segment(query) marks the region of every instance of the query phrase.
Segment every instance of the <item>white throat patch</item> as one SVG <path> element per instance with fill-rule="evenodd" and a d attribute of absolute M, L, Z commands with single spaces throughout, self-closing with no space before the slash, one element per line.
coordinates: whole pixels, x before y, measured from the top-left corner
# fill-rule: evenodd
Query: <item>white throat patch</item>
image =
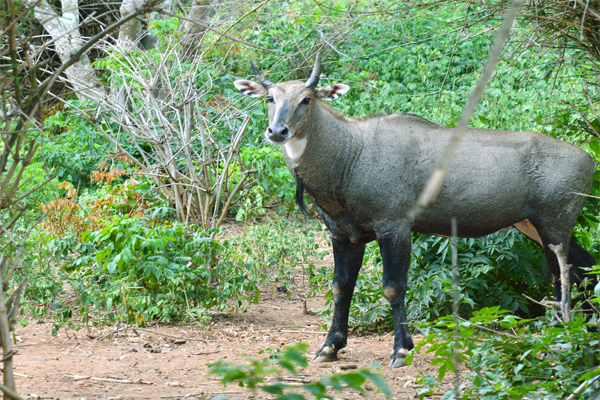
<path fill-rule="evenodd" d="M 300 139 L 293 137 L 282 146 L 285 148 L 287 154 L 292 160 L 296 160 L 300 158 L 304 152 L 307 142 L 306 137 Z"/>

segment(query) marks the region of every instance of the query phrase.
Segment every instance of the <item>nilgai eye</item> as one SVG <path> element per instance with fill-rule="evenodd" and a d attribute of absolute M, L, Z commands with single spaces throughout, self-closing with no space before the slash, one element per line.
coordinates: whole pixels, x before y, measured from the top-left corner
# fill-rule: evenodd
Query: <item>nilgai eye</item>
<path fill-rule="evenodd" d="M 267 96 L 267 99 L 269 103 L 274 103 L 274 98 L 271 96 Z"/>
<path fill-rule="evenodd" d="M 301 104 L 308 105 L 310 102 L 311 98 L 307 97 L 308 98 L 304 98 L 301 102 Z"/>

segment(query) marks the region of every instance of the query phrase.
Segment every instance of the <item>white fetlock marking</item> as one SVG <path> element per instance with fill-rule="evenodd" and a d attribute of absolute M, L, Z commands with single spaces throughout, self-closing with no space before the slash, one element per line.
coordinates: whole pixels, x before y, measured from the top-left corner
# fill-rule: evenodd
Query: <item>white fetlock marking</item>
<path fill-rule="evenodd" d="M 406 349 L 401 349 L 397 352 L 399 353 L 402 354 L 406 355 L 405 356 L 409 354 L 409 351 Z"/>
<path fill-rule="evenodd" d="M 332 354 L 333 352 L 334 354 L 334 349 L 330 346 L 325 348 L 321 351 L 324 353 L 328 355 Z"/>

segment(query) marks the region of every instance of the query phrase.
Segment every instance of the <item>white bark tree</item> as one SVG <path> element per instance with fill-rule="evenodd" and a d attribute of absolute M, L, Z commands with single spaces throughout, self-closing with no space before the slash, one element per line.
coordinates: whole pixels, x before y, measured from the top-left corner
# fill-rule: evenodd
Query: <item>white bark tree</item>
<path fill-rule="evenodd" d="M 92 122 L 100 133 L 114 146 L 116 153 L 127 155 L 155 185 L 156 189 L 176 210 L 177 219 L 183 222 L 195 222 L 211 229 L 220 225 L 237 195 L 248 182 L 249 171 L 239 161 L 238 151 L 249 119 L 239 112 L 235 105 L 225 100 L 222 105 L 223 113 L 215 119 L 207 118 L 205 110 L 211 106 L 201 99 L 213 91 L 211 75 L 205 69 L 215 70 L 216 66 L 209 67 L 198 54 L 208 31 L 216 32 L 216 41 L 223 37 L 251 46 L 255 46 L 218 31 L 210 21 L 217 13 L 218 0 L 193 0 L 186 17 L 181 20 L 177 34 L 162 40 L 160 53 L 155 52 L 158 39 L 147 35 L 146 25 L 154 20 L 175 16 L 172 0 L 160 1 L 160 8 L 150 8 L 149 23 L 138 16 L 122 24 L 111 46 L 105 46 L 107 61 L 104 71 L 108 72 L 109 90 L 97 77 L 88 57 L 82 57 L 77 65 L 66 69 L 66 80 L 80 97 L 95 100 L 94 110 L 70 108 Z M 62 14 L 58 13 L 44 0 L 35 5 L 35 16 L 52 37 L 54 45 L 62 60 L 74 54 L 85 42 L 77 26 L 79 19 L 78 0 L 62 0 Z M 141 7 L 149 8 L 143 0 L 123 0 L 119 9 L 122 20 L 133 14 L 139 15 Z M 217 138 L 225 128 L 232 131 L 230 140 L 224 143 Z M 197 77 L 202 76 L 206 82 L 198 87 Z M 191 70 L 187 69 L 190 64 L 183 62 L 194 57 Z M 132 145 L 136 150 L 134 155 L 125 149 Z"/>
<path fill-rule="evenodd" d="M 97 23 L 92 16 L 85 21 L 81 21 L 79 9 L 79 0 L 61 0 L 61 13 L 57 12 L 47 0 L 25 0 L 25 4 L 34 8 L 34 17 L 42 25 L 48 34 L 56 52 L 63 63 L 70 59 L 89 39 L 82 36 L 80 28 L 81 23 Z M 218 0 L 194 0 L 185 21 L 182 25 L 184 51 L 187 56 L 193 56 L 210 20 L 217 12 Z M 104 97 L 104 89 L 87 54 L 80 56 L 78 62 L 65 70 L 65 78 L 79 98 L 98 100 Z M 138 17 L 130 20 L 120 28 L 116 45 L 124 49 L 136 47 L 148 50 L 154 47 L 156 39 L 148 35 L 145 29 L 146 25 L 143 19 Z M 144 0 L 123 0 L 120 7 L 121 19 L 136 12 L 145 4 Z M 148 20 L 152 21 L 172 15 L 173 0 L 158 1 L 156 6 L 166 14 L 156 11 L 152 12 Z M 122 93 L 116 93 L 116 97 L 121 97 Z"/>
<path fill-rule="evenodd" d="M 46 0 L 26 0 L 25 3 L 31 6 L 35 5 L 34 10 L 34 17 L 42 24 L 54 43 L 55 49 L 63 64 L 70 59 L 82 46 L 84 42 L 80 32 L 80 24 L 78 0 L 62 0 L 62 14 L 59 15 Z M 65 73 L 74 90 L 80 98 L 98 99 L 98 90 L 96 89 L 99 83 L 94 72 L 90 59 L 87 55 L 82 55 L 77 63 L 67 68 Z"/>

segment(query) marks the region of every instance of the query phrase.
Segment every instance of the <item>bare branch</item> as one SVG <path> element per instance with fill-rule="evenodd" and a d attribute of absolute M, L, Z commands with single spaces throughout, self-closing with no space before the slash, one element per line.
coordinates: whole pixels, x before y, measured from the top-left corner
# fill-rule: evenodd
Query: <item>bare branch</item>
<path fill-rule="evenodd" d="M 418 215 L 436 199 L 445 177 L 449 169 L 452 158 L 463 134 L 467 128 L 470 118 L 479 102 L 497 64 L 507 38 L 521 6 L 525 0 L 515 0 L 508 13 L 502 26 L 497 34 L 493 49 L 490 53 L 487 63 L 476 87 L 473 91 L 459 121 L 458 126 L 455 128 L 449 144 L 443 157 L 435 171 L 432 174 L 421 193 L 417 199 L 409 215 L 411 219 Z"/>
<path fill-rule="evenodd" d="M 227 38 L 236 42 L 246 45 L 246 46 L 256 48 L 270 53 L 274 53 L 274 51 L 252 43 L 234 37 L 209 26 L 198 21 L 183 17 L 177 15 L 157 8 L 151 8 L 151 10 L 157 12 L 184 20 L 194 24 L 198 25 L 203 28 L 214 32 L 219 35 Z"/>
<path fill-rule="evenodd" d="M 560 270 L 561 292 L 562 297 L 560 300 L 560 307 L 562 315 L 562 319 L 565 323 L 571 321 L 571 308 L 570 304 L 571 300 L 571 296 L 570 273 L 571 265 L 567 264 L 566 257 L 563 250 L 562 244 L 557 245 L 549 244 L 548 246 L 555 254 L 558 260 Z"/>

